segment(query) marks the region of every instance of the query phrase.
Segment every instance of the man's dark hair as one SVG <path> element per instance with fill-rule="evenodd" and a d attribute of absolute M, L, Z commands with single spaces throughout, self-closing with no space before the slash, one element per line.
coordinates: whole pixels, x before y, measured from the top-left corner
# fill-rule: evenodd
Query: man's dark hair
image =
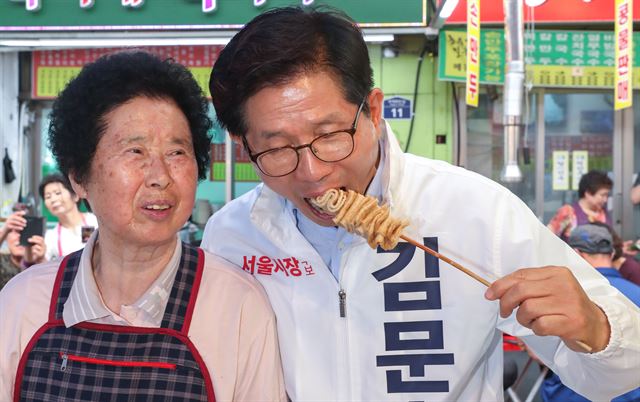
<path fill-rule="evenodd" d="M 271 10 L 256 17 L 237 33 L 220 54 L 213 68 L 209 84 L 218 120 L 231 134 L 244 136 L 248 129 L 245 119 L 245 105 L 249 98 L 266 87 L 286 84 L 307 73 L 326 72 L 332 75 L 342 90 L 346 100 L 356 105 L 373 89 L 373 80 L 368 51 L 361 32 L 354 21 L 340 11 L 328 8 L 315 8 L 285 7 Z M 369 113 L 366 102 L 363 111 Z"/>
<path fill-rule="evenodd" d="M 608 176 L 605 172 L 598 171 L 596 170 L 592 170 L 582 176 L 579 182 L 578 194 L 579 198 L 583 198 L 587 192 L 590 194 L 594 194 L 600 190 L 605 188 L 610 190 L 613 186 L 613 182 Z"/>
<path fill-rule="evenodd" d="M 212 124 L 208 116 L 208 103 L 196 81 L 185 67 L 171 60 L 162 60 L 151 54 L 141 51 L 125 51 L 104 56 L 85 66 L 77 77 L 69 83 L 54 103 L 49 128 L 49 145 L 61 171 L 65 176 L 72 173 L 75 180 L 82 184 L 87 178 L 98 143 L 106 128 L 105 114 L 137 97 L 173 100 L 185 116 L 191 131 L 199 179 L 204 179 L 210 159 L 210 137 L 208 132 Z"/>

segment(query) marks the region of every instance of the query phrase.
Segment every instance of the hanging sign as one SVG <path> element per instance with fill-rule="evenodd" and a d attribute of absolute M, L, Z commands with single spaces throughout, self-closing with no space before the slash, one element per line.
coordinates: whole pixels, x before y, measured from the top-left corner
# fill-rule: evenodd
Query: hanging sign
<path fill-rule="evenodd" d="M 40 51 L 34 51 L 32 59 L 32 98 L 37 99 L 53 99 L 62 91 L 69 81 L 77 75 L 85 64 L 92 62 L 101 56 L 122 49 L 118 48 L 95 48 L 91 49 L 75 49 Z M 212 65 L 216 61 L 223 46 L 153 46 L 137 48 L 158 55 L 163 59 L 170 58 L 188 68 L 206 95 L 210 97 L 208 85 Z"/>
<path fill-rule="evenodd" d="M 631 0 L 615 0 L 615 69 L 614 96 L 615 102 L 614 109 L 619 110 L 632 106 L 632 80 L 633 58 L 632 54 L 633 42 L 633 22 L 632 18 L 633 12 L 633 4 Z"/>
<path fill-rule="evenodd" d="M 386 119 L 410 119 L 412 114 L 411 109 L 412 103 L 410 99 L 397 96 L 389 98 L 383 100 L 383 117 Z"/>
<path fill-rule="evenodd" d="M 552 188 L 554 191 L 569 190 L 569 182 L 570 178 L 569 171 L 569 151 L 553 151 L 552 156 L 553 163 L 552 168 Z"/>
<path fill-rule="evenodd" d="M 238 29 L 256 16 L 268 9 L 286 6 L 313 7 L 318 6 L 327 6 L 343 10 L 363 27 L 426 27 L 428 23 L 427 14 L 427 0 L 401 0 L 402 6 L 388 0 L 175 0 L 0 0 L 0 31 L 32 31 L 37 37 L 47 36 L 43 31 L 66 31 L 73 30 L 92 31 L 220 29 Z"/>
<path fill-rule="evenodd" d="M 466 78 L 466 104 L 477 108 L 479 96 L 480 72 L 480 56 L 481 52 L 480 33 L 480 0 L 469 0 L 467 7 L 467 23 Z"/>
<path fill-rule="evenodd" d="M 615 36 L 613 31 L 587 31 L 541 30 L 536 29 L 535 33 L 525 32 L 525 56 L 527 75 L 535 86 L 569 88 L 599 88 L 610 89 L 614 86 L 615 76 Z M 461 29 L 448 28 L 440 32 L 438 79 L 449 81 L 465 81 L 466 73 L 466 32 Z M 505 54 L 504 31 L 500 29 L 482 29 L 480 39 L 482 52 L 480 56 L 480 84 L 503 84 L 504 76 Z M 634 74 L 629 76 L 634 88 L 640 88 L 640 40 L 639 33 L 634 33 L 635 40 L 629 41 L 629 48 L 635 49 L 630 53 L 633 57 Z"/>
<path fill-rule="evenodd" d="M 582 176 L 589 171 L 589 151 L 572 151 L 572 190 L 577 191 L 579 188 L 579 182 Z"/>

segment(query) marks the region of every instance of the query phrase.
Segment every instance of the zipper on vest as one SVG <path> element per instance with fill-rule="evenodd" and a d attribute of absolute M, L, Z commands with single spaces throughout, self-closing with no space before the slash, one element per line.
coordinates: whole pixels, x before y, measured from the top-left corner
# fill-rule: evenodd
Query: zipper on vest
<path fill-rule="evenodd" d="M 342 289 L 340 289 L 338 293 L 339 299 L 339 305 L 340 317 L 346 317 L 346 292 Z"/>
<path fill-rule="evenodd" d="M 60 369 L 61 371 L 65 371 L 67 367 L 68 357 L 69 356 L 65 353 L 66 354 L 62 354 L 62 363 Z"/>
<path fill-rule="evenodd" d="M 61 359 L 62 357 L 61 371 L 65 371 L 69 360 L 72 361 L 87 363 L 91 364 L 102 365 L 126 367 L 146 367 L 170 369 L 175 370 L 176 368 L 176 364 L 160 362 L 143 362 L 121 361 L 104 359 L 84 357 L 60 352 Z"/>

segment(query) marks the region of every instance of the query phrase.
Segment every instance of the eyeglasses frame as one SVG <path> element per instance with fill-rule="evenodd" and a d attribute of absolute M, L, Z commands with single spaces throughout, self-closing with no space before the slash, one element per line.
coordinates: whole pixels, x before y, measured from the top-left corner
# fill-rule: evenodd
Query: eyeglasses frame
<path fill-rule="evenodd" d="M 242 136 L 243 144 L 251 160 L 258 168 L 262 173 L 270 177 L 282 177 L 290 174 L 296 170 L 299 164 L 300 158 L 299 150 L 300 150 L 308 147 L 315 158 L 327 163 L 332 163 L 341 161 L 347 158 L 352 154 L 355 147 L 354 138 L 356 132 L 359 119 L 367 98 L 365 96 L 362 101 L 355 116 L 355 117 L 350 129 L 343 129 L 325 133 L 315 138 L 309 143 L 297 146 L 285 145 L 285 146 L 273 148 L 254 154 L 251 151 L 245 135 Z M 351 135 L 352 141 L 352 150 L 343 158 L 333 161 L 326 161 L 318 157 L 313 150 L 312 144 L 318 140 L 327 136 L 341 132 L 345 132 Z M 271 175 L 263 171 L 257 160 L 261 155 L 283 149 L 293 149 L 297 155 L 297 159 L 295 167 L 290 171 L 281 175 Z"/>

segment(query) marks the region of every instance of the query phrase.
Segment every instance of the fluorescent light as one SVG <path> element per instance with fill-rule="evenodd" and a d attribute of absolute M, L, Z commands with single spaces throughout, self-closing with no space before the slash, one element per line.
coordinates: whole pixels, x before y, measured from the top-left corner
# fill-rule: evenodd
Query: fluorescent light
<path fill-rule="evenodd" d="M 438 17 L 441 18 L 445 19 L 445 20 L 450 17 L 455 9 L 459 2 L 459 0 L 444 0 L 444 4 L 442 4 Z"/>
<path fill-rule="evenodd" d="M 84 39 L 79 38 L 39 39 L 0 39 L 0 47 L 21 48 L 28 48 L 32 49 L 45 48 L 91 48 L 114 47 L 151 46 L 169 46 L 192 45 L 226 45 L 231 39 L 227 37 L 191 38 L 180 37 L 176 38 L 165 37 L 167 38 L 133 38 L 129 39 L 107 38 Z"/>
<path fill-rule="evenodd" d="M 363 36 L 366 43 L 367 42 L 380 43 L 385 42 L 391 42 L 395 39 L 393 34 L 366 34 Z"/>

